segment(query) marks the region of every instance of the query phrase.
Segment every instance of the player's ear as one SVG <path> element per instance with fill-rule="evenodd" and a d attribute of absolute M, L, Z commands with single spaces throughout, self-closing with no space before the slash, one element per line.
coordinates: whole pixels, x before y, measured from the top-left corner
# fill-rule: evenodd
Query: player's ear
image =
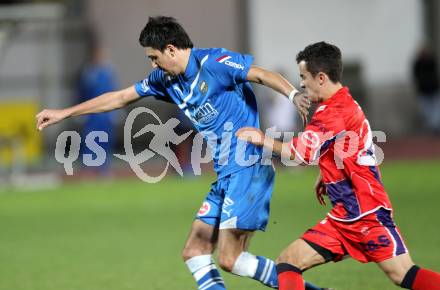
<path fill-rule="evenodd" d="M 176 47 L 174 45 L 170 44 L 169 43 L 166 47 L 167 51 L 168 50 L 171 57 L 174 57 L 176 53 Z"/>
<path fill-rule="evenodd" d="M 319 85 L 322 86 L 325 82 L 327 78 L 327 75 L 324 73 L 323 72 L 319 72 L 318 75 Z"/>

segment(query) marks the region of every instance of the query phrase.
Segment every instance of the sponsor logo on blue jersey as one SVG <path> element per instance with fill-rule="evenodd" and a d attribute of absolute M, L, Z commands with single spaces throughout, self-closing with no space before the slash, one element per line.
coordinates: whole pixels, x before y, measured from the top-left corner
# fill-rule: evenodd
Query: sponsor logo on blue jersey
<path fill-rule="evenodd" d="M 196 111 L 194 115 L 195 120 L 199 123 L 206 123 L 214 119 L 218 116 L 218 112 L 209 102 L 200 106 Z"/>
<path fill-rule="evenodd" d="M 217 62 L 222 63 L 229 66 L 237 69 L 244 70 L 244 66 L 240 64 L 230 61 L 229 59 L 233 58 L 232 57 L 228 55 L 224 55 L 216 59 Z"/>

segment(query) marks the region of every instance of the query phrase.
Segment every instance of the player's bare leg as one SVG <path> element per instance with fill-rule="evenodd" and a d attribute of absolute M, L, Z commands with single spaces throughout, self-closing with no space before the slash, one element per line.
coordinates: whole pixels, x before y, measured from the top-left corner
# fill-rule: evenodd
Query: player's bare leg
<path fill-rule="evenodd" d="M 218 254 L 219 266 L 224 270 L 228 272 L 233 272 L 234 265 L 238 258 L 242 253 L 247 251 L 253 232 L 236 229 L 221 229 L 219 235 L 218 250 Z"/>
<path fill-rule="evenodd" d="M 223 270 L 240 276 L 252 278 L 253 279 L 259 281 L 265 285 L 274 288 L 278 288 L 278 277 L 275 262 L 262 256 L 256 256 L 248 252 L 247 251 L 254 232 L 235 229 L 223 229 L 219 231 L 218 251 L 219 265 Z M 323 289 L 307 282 L 302 281 L 302 289 L 313 290 Z"/>
<path fill-rule="evenodd" d="M 409 270 L 414 264 L 411 259 L 409 254 L 407 253 L 392 258 L 376 264 L 384 271 L 384 272 L 396 285 L 400 285 L 404 277 Z"/>
<path fill-rule="evenodd" d="M 214 251 L 216 247 L 217 243 L 218 235 L 218 229 L 213 226 L 196 219 L 193 223 L 182 253 L 182 256 L 185 262 L 186 261 L 196 256 L 205 255 L 211 255 Z"/>
<path fill-rule="evenodd" d="M 326 262 L 323 256 L 321 255 L 302 239 L 297 239 L 286 248 L 277 259 L 277 267 L 279 286 L 279 290 L 301 290 L 306 289 L 304 286 L 304 281 L 302 277 L 302 273 L 303 271 Z"/>
<path fill-rule="evenodd" d="M 269 287 L 278 288 L 278 284 L 275 263 L 271 260 L 261 256 L 256 256 L 248 252 L 247 252 L 253 232 L 237 229 L 221 229 L 219 233 L 218 252 L 219 265 L 224 270 L 239 276 L 248 277 L 258 281 Z"/>
<path fill-rule="evenodd" d="M 426 269 L 420 268 L 414 264 L 409 254 L 407 253 L 391 258 L 377 264 L 391 280 L 397 285 L 403 288 L 409 289 L 420 290 L 440 290 L 440 274 Z"/>
<path fill-rule="evenodd" d="M 193 275 L 198 285 L 199 289 L 210 290 L 225 290 L 224 282 L 218 271 L 212 258 L 212 254 L 216 248 L 218 235 L 218 230 L 215 226 L 209 225 L 197 219 L 193 223 L 190 233 L 182 253 L 183 258 L 186 264 Z"/>
<path fill-rule="evenodd" d="M 293 242 L 285 249 L 283 251 L 280 255 L 276 260 L 277 264 L 282 263 L 288 263 L 293 265 L 298 268 L 302 271 L 306 270 L 317 265 L 325 263 L 325 259 L 321 255 L 302 239 L 298 239 Z"/>

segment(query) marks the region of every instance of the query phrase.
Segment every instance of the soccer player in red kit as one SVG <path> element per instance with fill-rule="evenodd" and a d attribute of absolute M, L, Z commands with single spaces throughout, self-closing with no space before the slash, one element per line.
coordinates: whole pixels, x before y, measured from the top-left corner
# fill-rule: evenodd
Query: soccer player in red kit
<path fill-rule="evenodd" d="M 333 206 L 326 218 L 310 229 L 286 248 L 277 259 L 277 268 L 280 290 L 304 290 L 302 272 L 315 266 L 331 261 L 340 261 L 346 254 L 363 263 L 375 262 L 395 284 L 403 288 L 418 290 L 440 290 L 440 274 L 417 266 L 412 261 L 399 230 L 393 221 L 392 206 L 382 183 L 375 155 L 370 126 L 362 110 L 350 94 L 349 89 L 341 85 L 342 70 L 341 51 L 335 46 L 322 41 L 308 46 L 298 54 L 296 59 L 300 70 L 301 84 L 311 101 L 319 104 L 310 122 L 299 136 L 288 143 L 276 141 L 264 135 L 258 128 L 242 128 L 237 134 L 239 138 L 258 145 L 271 148 L 274 152 L 303 164 L 319 164 L 320 172 L 315 188 L 319 203 L 325 203 L 323 196 L 327 194 Z"/>

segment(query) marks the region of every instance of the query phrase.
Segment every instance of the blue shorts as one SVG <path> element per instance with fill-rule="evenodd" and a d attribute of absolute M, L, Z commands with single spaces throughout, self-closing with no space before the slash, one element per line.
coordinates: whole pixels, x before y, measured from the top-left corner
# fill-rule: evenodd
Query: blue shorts
<path fill-rule="evenodd" d="M 248 167 L 224 177 L 218 180 L 212 184 L 211 189 L 197 214 L 196 218 L 207 224 L 212 225 L 221 229 L 237 229 L 253 231 L 258 230 L 264 231 L 268 221 L 270 209 L 270 203 L 274 182 L 275 173 L 272 165 L 264 165 L 258 164 Z"/>

